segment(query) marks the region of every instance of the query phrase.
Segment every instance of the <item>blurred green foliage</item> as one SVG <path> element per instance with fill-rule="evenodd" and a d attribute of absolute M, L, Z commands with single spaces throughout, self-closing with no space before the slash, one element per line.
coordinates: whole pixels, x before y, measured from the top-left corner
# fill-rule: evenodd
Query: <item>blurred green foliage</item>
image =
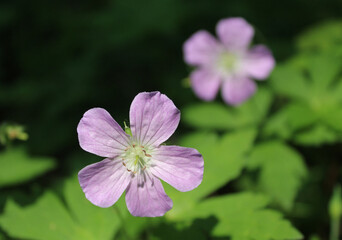
<path fill-rule="evenodd" d="M 12 148 L 0 153 L 0 166 L 1 164 L 0 173 L 0 187 L 18 184 L 27 181 L 52 169 L 55 167 L 54 159 L 46 157 L 32 157 L 28 155 L 24 148 Z"/>
<path fill-rule="evenodd" d="M 18 238 L 44 240 L 49 239 L 53 240 L 68 239 L 111 239 L 120 226 L 120 220 L 113 209 L 108 209 L 94 208 L 92 204 L 83 197 L 83 193 L 79 186 L 77 179 L 75 176 L 72 180 L 68 180 L 65 185 L 63 191 L 65 200 L 68 208 L 67 209 L 55 193 L 48 191 L 42 196 L 33 205 L 24 208 L 19 206 L 11 200 L 7 202 L 3 216 L 0 217 L 0 224 L 10 236 Z"/>
<path fill-rule="evenodd" d="M 264 119 L 268 111 L 272 101 L 272 96 L 269 90 L 262 88 L 258 90 L 255 96 L 250 99 L 237 108 L 227 106 L 222 103 L 210 103 L 191 105 L 184 108 L 182 112 L 183 114 L 183 119 L 187 124 L 197 128 L 225 130 L 243 128 L 243 127 L 258 126 Z"/>
<path fill-rule="evenodd" d="M 284 208 L 289 211 L 293 207 L 293 203 L 297 194 L 297 192 L 301 185 L 302 180 L 306 177 L 307 170 L 303 160 L 300 154 L 290 147 L 280 142 L 274 141 L 269 142 L 265 142 L 255 146 L 248 159 L 248 169 L 254 170 L 255 169 L 261 169 L 258 183 L 261 189 L 270 196 Z"/>
<path fill-rule="evenodd" d="M 281 108 L 274 116 L 270 118 L 268 125 L 265 130 L 267 135 L 278 135 L 279 137 L 292 138 L 297 142 L 303 144 L 321 144 L 327 142 L 332 142 L 340 138 L 342 127 L 342 97 L 342 84 L 340 77 L 342 66 L 340 59 L 331 55 L 319 54 L 311 55 L 300 55 L 292 59 L 288 62 L 277 67 L 271 77 L 270 82 L 276 93 L 290 100 L 285 107 Z M 278 129 L 282 131 L 277 133 Z"/>

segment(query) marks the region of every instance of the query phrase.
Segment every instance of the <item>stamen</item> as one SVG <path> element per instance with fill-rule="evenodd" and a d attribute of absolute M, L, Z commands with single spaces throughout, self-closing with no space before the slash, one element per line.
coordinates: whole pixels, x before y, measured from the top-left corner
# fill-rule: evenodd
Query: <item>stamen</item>
<path fill-rule="evenodd" d="M 144 149 L 143 151 L 145 155 L 145 156 L 149 157 L 153 157 L 149 154 L 148 155 Z"/>
<path fill-rule="evenodd" d="M 123 167 L 124 165 L 129 173 L 130 171 L 132 175 L 136 174 L 140 175 L 145 173 L 147 168 L 151 165 L 151 159 L 149 158 L 153 157 L 148 153 L 150 150 L 150 148 L 146 148 L 143 146 L 139 145 L 135 143 L 133 145 L 133 143 L 128 147 L 127 147 L 121 156 Z"/>

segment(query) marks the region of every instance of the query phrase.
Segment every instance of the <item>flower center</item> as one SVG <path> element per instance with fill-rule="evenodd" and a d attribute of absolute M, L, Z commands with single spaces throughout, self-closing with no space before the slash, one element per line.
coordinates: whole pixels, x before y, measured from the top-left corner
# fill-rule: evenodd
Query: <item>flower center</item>
<path fill-rule="evenodd" d="M 219 63 L 218 63 L 221 69 L 222 68 L 224 70 L 233 70 L 235 68 L 236 62 L 236 56 L 233 54 L 226 52 L 219 57 Z"/>
<path fill-rule="evenodd" d="M 126 167 L 127 171 L 131 172 L 134 174 L 143 172 L 147 168 L 150 166 L 151 158 L 150 149 L 145 148 L 144 146 L 132 144 L 132 146 L 129 146 L 121 156 L 122 162 L 122 164 Z"/>

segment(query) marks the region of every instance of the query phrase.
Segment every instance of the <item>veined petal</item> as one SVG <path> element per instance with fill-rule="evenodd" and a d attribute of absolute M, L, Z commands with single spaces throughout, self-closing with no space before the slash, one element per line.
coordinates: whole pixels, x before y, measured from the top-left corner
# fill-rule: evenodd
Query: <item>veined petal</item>
<path fill-rule="evenodd" d="M 146 181 L 144 182 L 139 181 L 136 175 L 132 180 L 126 191 L 126 201 L 127 207 L 131 214 L 135 216 L 144 217 L 155 217 L 162 216 L 171 209 L 173 204 L 171 199 L 167 196 L 159 179 L 152 176 L 146 176 Z"/>
<path fill-rule="evenodd" d="M 195 33 L 185 42 L 183 46 L 184 58 L 185 62 L 191 65 L 205 65 L 212 64 L 215 60 L 217 56 L 222 50 L 222 48 L 216 39 L 207 31 L 202 30 Z"/>
<path fill-rule="evenodd" d="M 236 17 L 234 18 L 229 18 L 223 19 L 219 21 L 216 27 L 216 31 L 219 38 L 228 49 L 233 50 L 239 50 L 246 49 L 250 43 L 254 35 L 254 30 L 252 26 L 242 18 Z"/>
<path fill-rule="evenodd" d="M 86 198 L 95 205 L 103 208 L 112 206 L 120 197 L 130 182 L 131 178 L 130 174 L 119 160 L 104 159 L 103 161 L 89 165 L 82 169 L 78 174 L 78 178 L 82 189 L 85 194 Z"/>
<path fill-rule="evenodd" d="M 101 108 L 94 108 L 87 111 L 82 118 L 79 123 L 77 129 L 79 142 L 81 147 L 86 151 L 103 157 L 107 157 L 112 158 L 116 156 L 121 154 L 129 144 L 129 139 L 127 134 L 123 130 L 120 126 L 111 116 L 107 111 Z"/>
<path fill-rule="evenodd" d="M 201 99 L 206 101 L 210 101 L 214 99 L 216 97 L 218 90 L 220 86 L 221 80 L 219 75 L 205 69 L 200 69 L 193 71 L 190 76 L 191 81 L 191 85 L 196 95 Z"/>
<path fill-rule="evenodd" d="M 166 182 L 171 185 L 178 190 L 183 192 L 192 190 L 198 186 L 202 182 L 203 176 L 204 161 L 202 156 L 196 149 L 176 146 L 161 146 L 155 150 L 152 157 L 154 166 L 150 169 L 152 174 Z"/>
<path fill-rule="evenodd" d="M 257 86 L 256 86 L 255 82 L 245 77 L 239 77 L 241 78 L 235 77 L 237 78 L 233 78 L 225 80 L 223 84 L 222 93 L 223 98 L 226 103 L 232 105 L 238 105 L 245 101 L 246 100 L 251 96 L 253 95 L 256 90 Z"/>
<path fill-rule="evenodd" d="M 242 59 L 241 66 L 244 72 L 249 76 L 256 79 L 266 79 L 274 67 L 275 63 L 275 61 L 270 50 L 265 46 L 263 45 L 256 45 L 247 52 L 246 56 Z"/>
<path fill-rule="evenodd" d="M 154 146 L 158 146 L 162 143 L 166 141 L 174 132 L 179 124 L 180 118 L 180 111 L 176 107 L 172 101 L 165 95 L 158 92 L 145 92 L 143 93 L 139 93 L 134 99 L 131 105 L 130 110 L 130 125 L 133 137 L 137 140 L 139 144 L 148 146 L 150 145 Z"/>

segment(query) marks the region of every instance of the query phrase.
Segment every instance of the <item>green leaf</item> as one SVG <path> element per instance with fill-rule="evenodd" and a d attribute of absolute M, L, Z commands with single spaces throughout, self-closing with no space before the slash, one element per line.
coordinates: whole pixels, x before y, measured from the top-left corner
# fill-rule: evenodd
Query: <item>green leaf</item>
<path fill-rule="evenodd" d="M 260 88 L 255 96 L 240 106 L 236 107 L 229 107 L 223 104 L 219 103 L 203 103 L 192 105 L 185 107 L 182 111 L 183 116 L 183 120 L 189 125 L 197 128 L 212 129 L 233 129 L 240 128 L 248 126 L 254 126 L 259 124 L 264 118 L 267 113 L 271 103 L 272 98 L 271 94 L 268 90 L 264 88 Z"/>
<path fill-rule="evenodd" d="M 283 143 L 274 141 L 275 142 L 268 142 L 257 145 L 253 150 L 249 156 L 248 167 L 250 169 L 260 169 L 259 182 L 260 188 L 284 208 L 287 210 L 291 209 L 295 198 L 303 179 L 307 175 L 307 170 L 301 155 L 293 149 Z"/>
<path fill-rule="evenodd" d="M 182 193 L 165 184 L 166 191 L 173 201 L 175 207 L 166 215 L 170 218 L 181 218 L 186 210 L 193 209 L 199 200 L 223 186 L 228 182 L 238 177 L 246 163 L 245 156 L 252 147 L 256 134 L 256 129 L 245 129 L 237 132 L 225 134 L 220 138 L 214 133 L 207 133 L 201 132 L 188 135 L 182 138 L 179 145 L 195 148 L 203 155 L 204 161 L 204 176 L 201 185 L 192 191 Z"/>
<path fill-rule="evenodd" d="M 342 54 L 342 20 L 335 20 L 331 21 L 327 21 L 313 26 L 301 34 L 297 38 L 296 44 L 301 51 L 314 52 L 329 52 L 337 54 Z"/>
<path fill-rule="evenodd" d="M 112 239 L 120 225 L 117 213 L 113 208 L 103 209 L 92 205 L 84 196 L 81 189 L 78 184 L 77 177 L 67 181 L 64 190 L 64 195 L 66 202 L 67 208 L 62 202 L 54 193 L 48 191 L 43 195 L 32 205 L 24 207 L 19 206 L 11 200 L 8 200 L 2 216 L 0 216 L 0 225 L 11 237 L 16 238 L 44 240 L 58 240 L 62 239 L 69 240 L 79 239 L 88 240 L 94 240 L 99 239 L 108 240 Z"/>
<path fill-rule="evenodd" d="M 94 238 L 101 239 L 112 239 L 115 233 L 118 229 L 120 225 L 120 220 L 118 216 L 118 212 L 113 208 L 105 209 L 97 207 L 92 204 L 86 199 L 77 179 L 78 178 L 73 178 L 75 179 L 66 181 L 63 193 L 66 201 L 70 210 L 70 212 L 75 219 L 81 226 L 83 229 L 87 229 L 91 234 Z"/>
<path fill-rule="evenodd" d="M 27 154 L 25 150 L 21 148 L 11 148 L 1 153 L 0 154 L 0 187 L 5 186 L 17 184 L 27 181 L 36 177 L 54 168 L 55 167 L 55 163 L 53 159 L 45 157 L 31 157 Z"/>
<path fill-rule="evenodd" d="M 185 216 L 190 219 L 199 218 L 205 218 L 212 215 L 216 216 L 219 220 L 213 231 L 213 236 L 221 237 L 228 236 L 233 240 L 254 240 L 289 239 L 302 239 L 303 237 L 290 223 L 289 221 L 285 220 L 279 212 L 273 210 L 265 209 L 265 207 L 268 203 L 268 199 L 264 196 L 247 192 L 243 193 L 233 194 L 210 198 L 200 203 L 195 211 L 190 212 Z"/>
<path fill-rule="evenodd" d="M 302 145 L 315 145 L 319 146 L 323 143 L 332 143 L 337 141 L 339 137 L 336 133 L 327 127 L 321 124 L 317 124 L 312 128 L 306 131 L 298 133 L 295 138 L 295 142 L 299 143 Z"/>
<path fill-rule="evenodd" d="M 301 99 L 305 99 L 308 97 L 307 90 L 308 84 L 305 79 L 304 74 L 298 71 L 294 68 L 292 68 L 285 64 L 277 66 L 272 73 L 270 78 L 272 79 L 270 81 L 273 88 L 278 94 L 289 97 L 294 98 Z"/>
<path fill-rule="evenodd" d="M 340 76 L 342 69 L 342 64 L 339 58 L 325 54 L 314 55 L 302 54 L 279 66 L 273 75 L 270 82 L 276 93 L 290 100 L 283 108 L 270 118 L 263 130 L 264 136 L 277 136 L 286 139 L 291 138 L 298 143 L 302 143 L 306 145 L 311 143 L 315 145 L 320 144 L 329 143 L 340 140 L 340 138 L 331 136 L 332 134 L 323 134 L 333 130 L 333 129 L 342 132 L 342 80 Z M 304 132 L 309 132 L 314 134 L 312 141 L 301 134 Z M 333 135 L 342 135 L 334 133 Z M 302 136 L 297 137 L 298 134 Z"/>
<path fill-rule="evenodd" d="M 290 103 L 285 106 L 269 118 L 269 119 L 266 123 L 262 132 L 264 136 L 276 136 L 282 139 L 287 139 L 291 137 L 294 133 L 296 131 L 302 128 L 312 125 L 316 123 L 317 119 L 316 113 L 304 103 L 298 101 L 296 102 Z"/>

